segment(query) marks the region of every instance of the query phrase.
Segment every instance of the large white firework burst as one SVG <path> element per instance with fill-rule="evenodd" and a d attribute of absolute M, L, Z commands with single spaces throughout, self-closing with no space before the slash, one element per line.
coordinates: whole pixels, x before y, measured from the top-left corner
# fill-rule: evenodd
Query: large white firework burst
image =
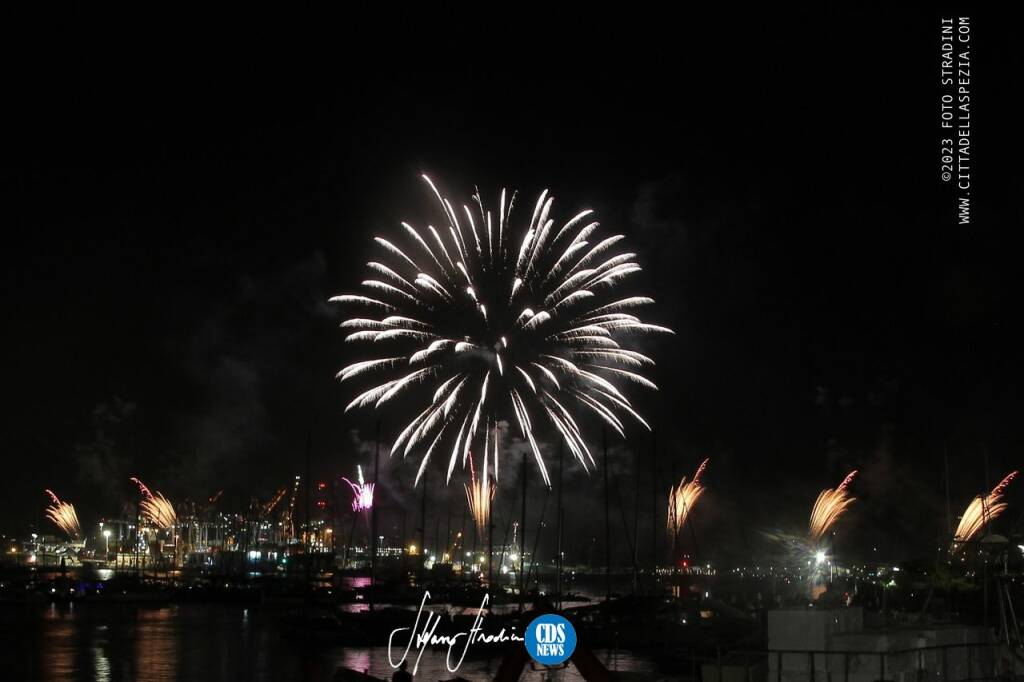
<path fill-rule="evenodd" d="M 672 331 L 640 320 L 633 311 L 654 301 L 644 296 L 622 296 L 617 291 L 624 280 L 641 269 L 633 254 L 615 250 L 623 235 L 601 237 L 592 210 L 584 210 L 558 226 L 552 216 L 553 199 L 546 190 L 538 197 L 525 230 L 512 228 L 510 220 L 516 195 L 501 191 L 496 214 L 486 207 L 477 190 L 472 207 L 454 208 L 427 176 L 422 176 L 440 205 L 441 228 L 402 223 L 403 241 L 375 237 L 386 258 L 366 264 L 372 275 L 362 283 L 366 294 L 337 296 L 330 300 L 375 311 L 380 318 L 358 317 L 343 322 L 347 341 L 367 344 L 373 357 L 346 366 L 337 376 L 343 381 L 376 375 L 377 383 L 355 397 L 346 409 L 382 406 L 418 385 L 427 384 L 434 390 L 425 408 L 411 419 L 394 442 L 391 454 L 423 452 L 416 483 L 436 450 L 446 452 L 448 481 L 457 463 L 465 464 L 472 447 L 493 459 L 493 475 L 498 473 L 498 423 L 512 417 L 533 453 L 546 485 L 551 483 L 535 435 L 541 422 L 550 425 L 585 469 L 595 464 L 576 416 L 581 411 L 592 413 L 620 435 L 624 435 L 623 414 L 650 428 L 620 388 L 622 381 L 657 390 L 654 384 L 640 373 L 654 361 L 624 344 L 631 334 Z"/>

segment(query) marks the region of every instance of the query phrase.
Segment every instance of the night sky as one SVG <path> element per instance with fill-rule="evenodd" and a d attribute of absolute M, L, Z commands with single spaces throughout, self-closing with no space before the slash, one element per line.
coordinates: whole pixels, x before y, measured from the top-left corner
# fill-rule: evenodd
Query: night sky
<path fill-rule="evenodd" d="M 316 60 L 139 64 L 125 56 L 92 60 L 71 55 L 8 82 L 2 178 L 4 223 L 2 376 L 6 399 L 0 441 L 5 461 L 0 530 L 18 533 L 41 523 L 47 487 L 76 503 L 84 525 L 116 512 L 135 474 L 174 498 L 200 498 L 224 487 L 226 505 L 239 508 L 304 473 L 307 438 L 314 479 L 348 475 L 371 461 L 374 416 L 342 414 L 352 394 L 332 378 L 354 356 L 337 327 L 344 314 L 326 299 L 355 289 L 374 250 L 370 237 L 395 231 L 400 220 L 439 220 L 418 175 L 428 171 L 460 203 L 477 186 L 492 203 L 503 185 L 531 196 L 550 187 L 561 218 L 591 206 L 609 231 L 623 232 L 646 270 L 628 287 L 659 301 L 644 316 L 678 331 L 675 337 L 642 342 L 657 361 L 658 396 L 635 395 L 658 432 L 656 440 L 636 427 L 626 442 L 613 441 L 614 532 L 632 520 L 636 461 L 642 461 L 641 543 L 650 538 L 652 446 L 657 442 L 657 493 L 709 456 L 708 492 L 694 516 L 696 555 L 716 560 L 741 558 L 766 529 L 802 532 L 815 495 L 856 467 L 858 503 L 840 529 L 850 553 L 902 558 L 927 555 L 946 528 L 944 453 L 948 453 L 953 511 L 1024 460 L 1018 251 L 1010 245 L 1021 224 L 1020 55 L 1011 22 L 974 18 L 974 224 L 956 226 L 953 195 L 939 180 L 938 15 L 818 15 L 708 19 L 655 29 L 619 27 L 631 40 L 603 29 L 569 37 L 553 27 L 533 38 L 500 34 L 493 44 L 440 42 L 380 57 L 349 45 Z M 568 523 L 600 536 L 601 476 L 574 473 Z M 411 481 L 417 462 L 384 461 L 385 526 L 396 527 L 402 495 L 412 518 Z M 1012 488 L 1000 532 L 1022 531 L 1024 488 Z M 393 437 L 403 415 L 383 415 L 384 441 Z M 460 485 L 450 490 L 453 515 L 461 514 Z M 545 495 L 532 471 L 536 509 Z M 509 464 L 503 485 L 514 486 L 516 465 Z"/>

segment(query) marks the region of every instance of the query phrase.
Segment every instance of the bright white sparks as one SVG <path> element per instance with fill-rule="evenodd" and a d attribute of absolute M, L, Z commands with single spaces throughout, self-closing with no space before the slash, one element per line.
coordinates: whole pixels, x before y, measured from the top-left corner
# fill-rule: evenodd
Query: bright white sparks
<path fill-rule="evenodd" d="M 617 290 L 640 268 L 633 254 L 613 251 L 622 235 L 602 237 L 589 209 L 558 225 L 552 212 L 553 200 L 545 190 L 533 206 L 529 222 L 516 230 L 510 219 L 517 195 L 502 191 L 496 214 L 485 206 L 478 192 L 460 212 L 423 176 L 438 206 L 442 226 L 402 224 L 401 240 L 374 238 L 383 251 L 379 260 L 367 264 L 373 277 L 362 282 L 364 292 L 330 299 L 359 309 L 361 315 L 343 322 L 347 341 L 366 345 L 371 356 L 340 370 L 339 380 L 373 380 L 345 408 L 380 407 L 418 386 L 430 386 L 433 398 L 410 420 L 393 445 L 392 454 L 422 454 L 417 483 L 432 455 L 446 457 L 449 481 L 457 463 L 465 467 L 472 447 L 492 458 L 491 475 L 498 475 L 498 423 L 508 418 L 529 445 L 546 484 L 551 484 L 537 441 L 539 427 L 561 439 L 585 469 L 594 463 L 578 418 L 587 412 L 621 435 L 625 432 L 624 416 L 650 428 L 621 389 L 626 383 L 657 390 L 655 384 L 640 373 L 654 364 L 650 358 L 626 346 L 628 337 L 649 333 L 673 333 L 669 329 L 643 322 L 634 312 L 654 300 L 640 296 L 620 297 Z"/>

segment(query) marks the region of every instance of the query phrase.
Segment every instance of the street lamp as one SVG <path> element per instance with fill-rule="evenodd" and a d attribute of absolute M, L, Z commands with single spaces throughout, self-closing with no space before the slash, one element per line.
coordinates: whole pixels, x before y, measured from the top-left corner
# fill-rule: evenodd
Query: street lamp
<path fill-rule="evenodd" d="M 112 532 L 108 529 L 103 530 L 103 535 L 105 539 L 105 553 L 108 558 L 109 556 L 109 538 Z"/>

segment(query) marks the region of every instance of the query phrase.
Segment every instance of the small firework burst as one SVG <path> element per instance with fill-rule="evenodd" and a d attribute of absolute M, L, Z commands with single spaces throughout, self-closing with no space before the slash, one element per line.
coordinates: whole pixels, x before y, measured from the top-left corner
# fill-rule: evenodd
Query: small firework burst
<path fill-rule="evenodd" d="M 375 484 L 365 482 L 361 466 L 357 465 L 357 473 L 358 483 L 354 483 L 345 477 L 341 477 L 351 488 L 353 493 L 352 510 L 357 512 L 370 510 L 373 506 L 374 500 L 374 492 Z"/>
<path fill-rule="evenodd" d="M 464 485 L 468 505 L 477 530 L 477 537 L 484 538 L 489 528 L 491 513 L 491 506 L 497 488 L 490 479 L 488 468 L 488 458 L 485 452 L 482 479 L 477 479 L 472 460 L 472 455 L 470 455 L 471 478 L 469 483 Z"/>
<path fill-rule="evenodd" d="M 677 486 L 669 488 L 667 530 L 673 536 L 682 528 L 694 506 L 705 491 L 705 487 L 701 482 L 701 478 L 707 467 L 710 459 L 705 459 L 698 468 L 692 480 L 687 481 L 685 475 Z"/>
<path fill-rule="evenodd" d="M 81 535 L 81 529 L 75 508 L 71 503 L 59 499 L 56 494 L 49 490 L 44 491 L 50 496 L 52 503 L 46 510 L 46 516 L 67 535 L 70 540 L 78 540 Z"/>
<path fill-rule="evenodd" d="M 967 507 L 957 527 L 951 548 L 954 553 L 960 550 L 963 545 L 976 537 L 981 529 L 1004 512 L 1008 505 L 1002 499 L 1008 484 L 1019 474 L 1016 470 L 1006 476 L 988 495 L 975 497 Z"/>
<path fill-rule="evenodd" d="M 812 509 L 809 523 L 808 538 L 810 546 L 816 547 L 823 537 L 856 499 L 849 495 L 848 488 L 858 471 L 854 470 L 849 473 L 837 488 L 823 490 L 819 495 Z"/>
<path fill-rule="evenodd" d="M 154 526 L 159 529 L 170 529 L 178 522 L 176 512 L 172 504 L 163 494 L 158 491 L 154 494 L 146 485 L 137 478 L 133 477 L 129 479 L 138 486 L 143 498 L 140 503 L 140 511 L 142 516 Z"/>

